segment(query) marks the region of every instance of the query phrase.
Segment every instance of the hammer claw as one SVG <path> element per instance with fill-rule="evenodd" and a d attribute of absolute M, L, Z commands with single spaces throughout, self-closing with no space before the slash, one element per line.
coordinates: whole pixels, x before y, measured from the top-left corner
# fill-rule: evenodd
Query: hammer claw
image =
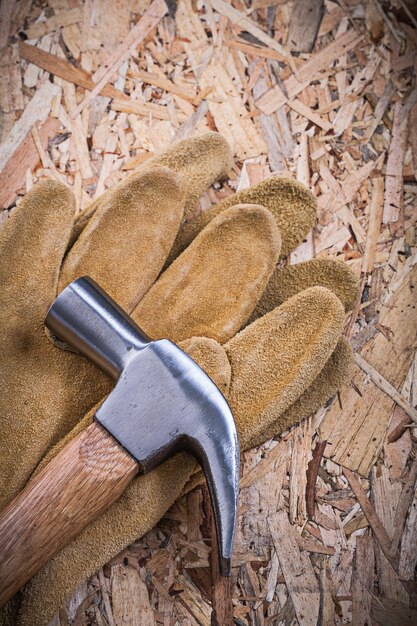
<path fill-rule="evenodd" d="M 229 576 L 231 571 L 231 561 L 237 516 L 239 471 L 239 450 L 234 433 L 228 428 L 218 428 L 214 436 L 209 434 L 204 438 L 200 438 L 198 442 L 200 450 L 194 449 L 194 455 L 202 466 L 208 486 L 214 517 L 217 539 L 217 546 L 219 558 L 220 573 L 224 576 Z"/>

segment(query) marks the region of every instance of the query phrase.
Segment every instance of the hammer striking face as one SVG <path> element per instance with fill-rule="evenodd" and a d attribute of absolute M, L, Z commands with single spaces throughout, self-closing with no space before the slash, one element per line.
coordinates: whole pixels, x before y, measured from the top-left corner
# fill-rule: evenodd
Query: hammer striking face
<path fill-rule="evenodd" d="M 239 449 L 235 424 L 228 404 L 215 384 L 193 360 L 169 340 L 150 341 L 122 309 L 91 279 L 84 277 L 75 281 L 63 290 L 50 308 L 45 321 L 46 326 L 60 339 L 88 358 L 116 381 L 115 387 L 94 415 L 96 421 L 65 447 L 0 515 L 0 607 L 50 558 L 87 524 L 119 497 L 132 478 L 139 473 L 146 473 L 177 452 L 184 450 L 190 452 L 202 466 L 208 484 L 215 520 L 220 569 L 222 575 L 229 576 L 237 512 L 239 469 Z"/>

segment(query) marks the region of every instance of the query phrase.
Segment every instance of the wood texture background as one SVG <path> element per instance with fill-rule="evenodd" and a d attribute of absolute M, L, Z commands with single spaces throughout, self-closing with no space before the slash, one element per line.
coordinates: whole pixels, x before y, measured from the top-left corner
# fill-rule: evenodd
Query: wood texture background
<path fill-rule="evenodd" d="M 205 489 L 198 489 L 178 501 L 161 522 L 80 587 L 52 624 L 203 626 L 230 622 L 225 599 L 232 598 L 234 621 L 241 626 L 417 623 L 414 573 L 417 560 L 416 432 L 414 426 L 417 397 L 416 325 L 417 87 L 416 83 L 417 17 L 412 0 L 310 0 L 206 0 L 180 0 L 174 19 L 175 2 L 153 2 L 153 23 L 142 20 L 150 0 L 52 0 L 41 2 L 3 0 L 0 23 L 0 165 L 0 195 L 4 208 L 9 208 L 38 180 L 47 176 L 63 181 L 73 189 L 79 209 L 127 175 L 135 166 L 177 140 L 211 128 L 221 131 L 234 147 L 235 163 L 229 182 L 208 192 L 201 202 L 202 208 L 275 172 L 295 177 L 311 188 L 319 202 L 318 222 L 311 236 L 290 256 L 292 264 L 313 257 L 342 258 L 359 275 L 361 294 L 346 321 L 346 332 L 357 355 L 354 380 L 325 408 L 279 438 L 245 454 L 235 564 L 230 586 L 212 576 L 210 562 L 211 529 Z"/>

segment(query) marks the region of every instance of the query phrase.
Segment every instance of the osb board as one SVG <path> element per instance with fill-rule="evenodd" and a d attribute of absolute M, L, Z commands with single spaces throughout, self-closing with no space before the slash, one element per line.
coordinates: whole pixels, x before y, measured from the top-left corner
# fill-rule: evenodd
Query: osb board
<path fill-rule="evenodd" d="M 300 624 L 416 624 L 415 572 L 417 557 L 415 429 L 417 395 L 416 326 L 417 85 L 416 78 L 417 23 L 414 2 L 402 0 L 287 1 L 283 0 L 182 0 L 166 4 L 161 0 L 53 0 L 42 2 L 4 0 L 0 10 L 1 201 L 5 209 L 10 209 L 36 181 L 51 176 L 73 189 L 78 211 L 140 163 L 175 140 L 213 129 L 222 132 L 233 146 L 235 161 L 230 180 L 202 198 L 201 208 L 274 172 L 293 176 L 311 188 L 319 203 L 318 225 L 288 261 L 295 263 L 314 257 L 343 259 L 360 278 L 361 293 L 346 320 L 346 334 L 355 352 L 356 370 L 352 381 L 329 405 L 287 433 L 243 455 L 239 521 L 231 585 L 219 579 L 210 563 L 211 529 L 206 490 L 199 489 L 178 501 L 156 528 L 130 546 L 76 591 L 53 624 L 193 625 L 234 622 L 241 625 Z"/>

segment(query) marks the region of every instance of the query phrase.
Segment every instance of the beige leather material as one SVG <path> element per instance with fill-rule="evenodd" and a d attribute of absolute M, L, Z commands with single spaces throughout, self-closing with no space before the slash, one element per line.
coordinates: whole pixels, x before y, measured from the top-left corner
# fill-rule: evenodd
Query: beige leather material
<path fill-rule="evenodd" d="M 269 209 L 274 217 L 280 232 L 282 240 L 281 256 L 286 256 L 300 243 L 315 224 L 317 203 L 311 192 L 296 180 L 279 176 L 273 176 L 247 189 L 241 191 L 229 197 L 200 214 L 197 218 L 182 225 L 168 259 L 167 264 L 171 263 L 191 242 L 206 225 L 223 211 L 238 204 L 259 204 Z"/>
<path fill-rule="evenodd" d="M 313 286 L 323 286 L 331 290 L 341 301 L 346 311 L 352 310 L 358 291 L 358 282 L 355 275 L 345 263 L 331 259 L 313 259 L 292 266 L 288 265 L 283 268 L 277 268 L 273 274 L 249 321 L 251 322 L 267 313 L 296 293 Z"/>
<path fill-rule="evenodd" d="M 279 257 L 281 246 L 281 238 L 273 216 L 267 209 L 257 205 L 237 205 L 221 213 L 203 229 L 190 245 L 162 275 L 139 303 L 132 316 L 150 337 L 157 338 L 169 337 L 174 341 L 180 341 L 193 336 L 205 336 L 223 343 L 232 337 L 247 320 L 265 289 Z M 163 311 L 164 315 L 154 315 L 157 310 Z"/>

